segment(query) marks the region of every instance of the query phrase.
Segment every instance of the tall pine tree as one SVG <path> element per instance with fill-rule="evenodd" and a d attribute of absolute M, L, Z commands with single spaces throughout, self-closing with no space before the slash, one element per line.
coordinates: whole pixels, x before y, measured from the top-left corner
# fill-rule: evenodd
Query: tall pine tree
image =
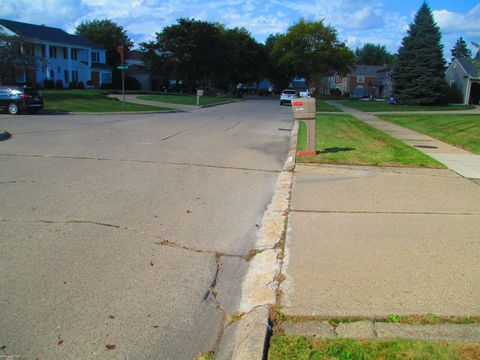
<path fill-rule="evenodd" d="M 461 36 L 457 41 L 453 48 L 451 50 L 451 57 L 452 57 L 451 61 L 453 62 L 454 59 L 459 58 L 469 58 L 473 55 L 472 54 L 465 41 Z"/>
<path fill-rule="evenodd" d="M 430 8 L 425 2 L 416 14 L 413 24 L 411 24 L 406 36 L 403 40 L 398 55 L 398 60 L 394 68 L 392 77 L 394 82 L 393 94 L 399 103 L 404 104 L 410 104 L 425 105 L 446 103 L 446 98 L 447 86 L 445 79 L 445 68 L 446 62 L 443 57 L 443 45 L 440 44 L 441 36 L 439 28 L 434 21 Z"/>

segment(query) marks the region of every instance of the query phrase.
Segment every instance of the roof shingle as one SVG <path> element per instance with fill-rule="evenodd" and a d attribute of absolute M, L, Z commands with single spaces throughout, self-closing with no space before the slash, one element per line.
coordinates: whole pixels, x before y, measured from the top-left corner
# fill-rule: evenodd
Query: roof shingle
<path fill-rule="evenodd" d="M 10 20 L 0 19 L 0 24 L 17 34 L 31 40 L 40 40 L 78 46 L 98 49 L 102 49 L 100 46 L 89 40 L 77 35 L 72 35 L 58 28 L 49 27 L 44 25 L 38 25 L 14 21 Z"/>

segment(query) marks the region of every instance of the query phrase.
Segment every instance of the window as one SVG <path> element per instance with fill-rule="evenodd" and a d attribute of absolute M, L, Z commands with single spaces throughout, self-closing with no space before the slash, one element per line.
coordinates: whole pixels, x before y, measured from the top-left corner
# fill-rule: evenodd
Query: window
<path fill-rule="evenodd" d="M 57 56 L 57 50 L 56 52 L 57 48 L 54 46 L 50 46 L 49 49 L 49 57 L 52 58 L 56 58 Z"/>
<path fill-rule="evenodd" d="M 68 48 L 64 47 L 63 50 L 63 59 L 68 59 Z"/>
<path fill-rule="evenodd" d="M 51 68 L 49 72 L 50 76 L 50 80 L 54 80 L 55 76 L 54 74 L 54 70 L 52 69 Z"/>
<path fill-rule="evenodd" d="M 365 79 L 365 77 L 363 76 L 357 76 L 357 83 L 364 83 Z"/>
<path fill-rule="evenodd" d="M 43 58 L 47 57 L 46 56 L 46 47 L 45 45 L 41 45 L 41 53 Z"/>
<path fill-rule="evenodd" d="M 108 84 L 112 83 L 112 78 L 111 73 L 103 72 L 101 74 L 101 83 L 104 84 Z"/>
<path fill-rule="evenodd" d="M 31 44 L 31 55 L 34 56 L 35 56 L 35 45 L 33 44 Z"/>
<path fill-rule="evenodd" d="M 74 82 L 78 82 L 78 71 L 76 70 L 72 70 L 72 81 Z"/>
<path fill-rule="evenodd" d="M 73 60 L 77 60 L 77 49 L 72 48 L 71 51 L 71 57 Z"/>
<path fill-rule="evenodd" d="M 26 81 L 25 71 L 20 71 L 15 74 L 15 81 L 18 83 L 25 83 Z"/>
<path fill-rule="evenodd" d="M 98 63 L 99 61 L 99 53 L 95 51 L 92 51 L 91 54 L 91 61 L 94 63 Z"/>

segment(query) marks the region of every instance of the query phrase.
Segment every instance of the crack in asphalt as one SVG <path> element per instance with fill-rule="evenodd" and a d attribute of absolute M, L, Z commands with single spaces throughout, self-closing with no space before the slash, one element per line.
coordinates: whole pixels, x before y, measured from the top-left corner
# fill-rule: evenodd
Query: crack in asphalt
<path fill-rule="evenodd" d="M 0 181 L 0 184 L 16 184 L 31 183 L 35 183 L 34 181 L 30 180 L 31 181 L 23 180 L 13 180 L 9 181 Z"/>
<path fill-rule="evenodd" d="M 188 129 L 184 129 L 171 135 L 161 139 L 161 141 L 164 141 L 174 137 L 183 133 Z"/>
<path fill-rule="evenodd" d="M 402 211 L 353 211 L 331 210 L 312 210 L 294 209 L 290 209 L 291 212 L 304 213 L 324 213 L 341 214 L 381 214 L 404 215 L 448 215 L 471 216 L 480 216 L 480 213 L 470 212 L 430 212 L 426 211 L 422 212 Z"/>
<path fill-rule="evenodd" d="M 244 120 L 240 120 L 242 121 L 239 121 L 232 126 L 225 129 L 224 132 L 226 132 L 232 129 L 233 129 L 242 123 L 246 121 Z"/>
<path fill-rule="evenodd" d="M 171 247 L 198 253 L 211 254 L 215 256 L 215 258 L 228 257 L 233 257 L 242 259 L 245 261 L 249 261 L 257 253 L 255 250 L 251 250 L 246 254 L 235 254 L 213 250 L 190 247 L 168 240 L 167 240 L 160 236 L 143 232 L 143 231 L 116 224 L 107 223 L 88 220 L 55 220 L 47 219 L 49 220 L 41 219 L 36 220 L 20 219 L 15 219 L 17 220 L 2 218 L 0 216 L 0 222 L 25 222 L 30 223 L 53 224 L 89 224 L 106 227 L 114 228 L 131 232 L 136 233 L 142 236 L 162 240 L 153 243 L 158 245 Z"/>
<path fill-rule="evenodd" d="M 216 257 L 223 257 L 221 256 L 230 257 L 234 257 L 244 259 L 246 262 L 248 254 L 247 255 L 237 254 L 233 254 L 222 252 L 221 252 L 214 250 L 203 249 L 192 247 L 185 246 L 169 240 L 163 240 L 159 242 L 155 242 L 156 245 L 158 245 L 179 248 L 188 251 L 200 253 L 212 254 Z"/>
<path fill-rule="evenodd" d="M 21 157 L 47 158 L 60 159 L 88 160 L 101 161 L 127 162 L 138 163 L 160 164 L 164 165 L 185 166 L 203 167 L 210 168 L 226 169 L 230 170 L 249 171 L 272 173 L 280 173 L 282 170 L 260 169 L 256 168 L 238 167 L 227 166 L 208 164 L 183 163 L 181 162 L 170 162 L 149 160 L 127 159 L 118 159 L 102 157 L 73 156 L 33 154 L 19 154 L 3 153 L 5 154 L 0 154 L 0 156 Z"/>

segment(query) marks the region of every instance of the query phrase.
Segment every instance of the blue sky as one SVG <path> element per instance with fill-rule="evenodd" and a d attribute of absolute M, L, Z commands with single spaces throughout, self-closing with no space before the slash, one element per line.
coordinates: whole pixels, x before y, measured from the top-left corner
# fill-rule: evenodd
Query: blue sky
<path fill-rule="evenodd" d="M 340 39 L 346 42 L 352 49 L 366 42 L 385 44 L 392 53 L 397 50 L 408 26 L 423 0 L 306 0 L 218 0 L 214 1 L 196 0 L 179 1 L 169 0 L 130 0 L 126 1 L 98 0 L 17 0 L 0 2 L 0 18 L 56 26 L 72 33 L 78 23 L 87 20 L 108 18 L 123 26 L 136 43 L 147 40 L 153 40 L 156 32 L 173 23 L 180 17 L 187 17 L 224 23 L 227 27 L 245 26 L 257 40 L 263 42 L 270 33 L 284 32 L 301 17 L 312 20 L 323 19 L 338 30 Z M 463 35 L 471 48 L 470 41 L 480 42 L 480 1 L 468 0 L 430 0 L 428 2 L 441 29 L 447 57 L 452 46 L 459 37 Z"/>

